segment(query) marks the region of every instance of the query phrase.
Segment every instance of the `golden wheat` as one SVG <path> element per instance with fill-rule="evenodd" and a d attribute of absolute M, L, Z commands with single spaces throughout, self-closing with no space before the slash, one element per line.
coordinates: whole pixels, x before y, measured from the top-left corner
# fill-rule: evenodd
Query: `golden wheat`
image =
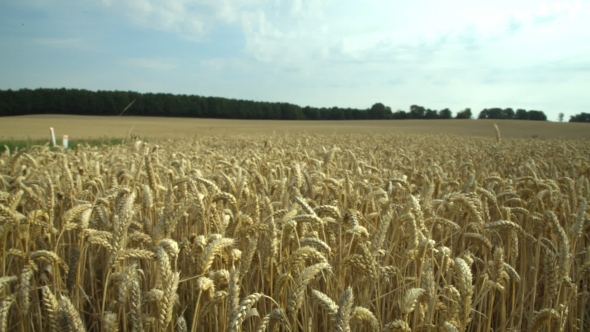
<path fill-rule="evenodd" d="M 542 140 L 501 138 L 497 127 L 495 137 L 417 136 L 399 134 L 347 135 L 275 135 L 267 137 L 199 137 L 70 150 L 40 147 L 0 154 L 0 248 L 3 252 L 0 279 L 0 331 L 266 331 L 373 331 L 590 330 L 590 301 L 586 287 L 590 282 L 590 183 L 590 148 L 586 141 Z"/>

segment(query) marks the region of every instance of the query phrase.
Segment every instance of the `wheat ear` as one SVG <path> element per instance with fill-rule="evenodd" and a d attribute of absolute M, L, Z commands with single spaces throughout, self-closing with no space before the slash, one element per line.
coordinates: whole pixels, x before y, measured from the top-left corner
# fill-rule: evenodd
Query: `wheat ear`
<path fill-rule="evenodd" d="M 241 330 L 241 323 L 245 320 L 247 311 L 251 309 L 254 304 L 264 295 L 260 293 L 255 293 L 246 297 L 239 305 L 230 318 L 229 331 L 232 332 L 236 332 Z"/>
<path fill-rule="evenodd" d="M 383 332 L 410 332 L 412 331 L 408 324 L 404 321 L 399 319 L 386 323 L 383 329 Z"/>
<path fill-rule="evenodd" d="M 106 332 L 118 332 L 119 330 L 118 322 L 117 320 L 118 318 L 116 313 L 108 311 L 106 311 L 103 316 L 103 330 Z"/>
<path fill-rule="evenodd" d="M 42 302 L 47 314 L 47 318 L 51 332 L 58 332 L 58 322 L 57 320 L 59 303 L 52 292 L 48 286 L 42 286 Z"/>
<path fill-rule="evenodd" d="M 358 307 L 353 308 L 351 315 L 351 321 L 355 321 L 364 322 L 368 324 L 368 328 L 373 332 L 378 332 L 380 328 L 379 322 L 375 315 L 368 309 L 360 306 L 356 306 Z"/>
<path fill-rule="evenodd" d="M 471 306 L 473 293 L 473 278 L 471 270 L 469 266 L 465 260 L 461 258 L 455 258 L 455 271 L 457 279 L 456 286 L 460 293 L 462 302 L 459 308 L 462 323 L 464 329 L 468 325 L 471 320 L 470 315 L 472 310 Z"/>
<path fill-rule="evenodd" d="M 67 297 L 63 296 L 59 299 L 58 312 L 58 323 L 60 331 L 79 332 L 85 332 L 86 330 L 79 313 Z"/>
<path fill-rule="evenodd" d="M 268 314 L 265 315 L 256 331 L 258 332 L 262 332 L 266 331 L 268 326 L 272 327 L 274 322 L 275 323 L 278 321 L 283 321 L 286 319 L 282 310 L 278 308 L 276 308 Z M 270 329 L 273 331 L 277 330 L 278 326 L 275 325 L 276 329 Z"/>
<path fill-rule="evenodd" d="M 183 316 L 179 316 L 181 317 L 178 317 L 177 322 L 175 328 L 175 332 L 187 332 L 188 330 L 188 326 L 186 321 L 184 317 Z"/>
<path fill-rule="evenodd" d="M 132 332 L 143 332 L 143 320 L 141 308 L 142 306 L 141 292 L 141 288 L 139 282 L 139 276 L 136 274 L 130 285 L 130 293 L 131 297 L 130 302 L 131 310 Z"/>
<path fill-rule="evenodd" d="M 31 304 L 30 299 L 31 281 L 34 271 L 38 268 L 31 264 L 27 264 L 22 270 L 20 277 L 20 283 L 18 291 L 18 299 L 19 305 L 23 313 L 23 315 L 27 315 Z"/>
<path fill-rule="evenodd" d="M 312 289 L 312 295 L 316 300 L 320 307 L 321 307 L 328 312 L 327 313 L 331 315 L 335 315 L 337 313 L 338 309 L 338 305 L 327 295 L 319 291 L 314 289 L 313 291 Z"/>
<path fill-rule="evenodd" d="M 234 240 L 229 238 L 221 238 L 216 240 L 215 240 L 208 244 L 205 248 L 198 263 L 197 268 L 197 275 L 204 275 L 208 271 L 212 264 L 214 259 L 215 255 L 219 254 L 223 248 L 234 245 Z"/>
<path fill-rule="evenodd" d="M 501 142 L 501 136 L 500 131 L 497 125 L 494 123 L 495 134 L 496 138 L 496 141 L 499 145 Z"/>
<path fill-rule="evenodd" d="M 401 311 L 404 314 L 408 314 L 412 312 L 414 310 L 416 303 L 421 296 L 426 292 L 425 289 L 419 288 L 413 288 L 408 290 L 407 290 L 400 305 Z"/>
<path fill-rule="evenodd" d="M 14 301 L 14 296 L 10 296 L 6 297 L 5 301 L 0 302 L 0 332 L 5 332 L 7 331 L 8 319 L 9 311 Z"/>
<path fill-rule="evenodd" d="M 303 302 L 304 292 L 306 287 L 317 274 L 323 270 L 327 270 L 331 271 L 331 266 L 327 263 L 319 263 L 308 267 L 303 270 L 299 276 L 295 279 L 295 283 L 294 287 L 289 296 L 287 305 L 287 309 L 290 314 L 290 316 L 294 319 L 297 313 Z"/>
<path fill-rule="evenodd" d="M 338 302 L 338 308 L 337 312 L 335 316 L 334 328 L 334 332 L 350 332 L 350 321 L 354 296 L 350 285 L 343 293 L 341 297 Z"/>
<path fill-rule="evenodd" d="M 164 290 L 163 296 L 160 300 L 160 311 L 159 320 L 161 329 L 165 330 L 168 325 L 171 321 L 173 312 L 175 299 L 177 295 L 177 291 L 178 287 L 180 274 L 179 271 L 171 274 L 170 278 L 165 285 Z"/>

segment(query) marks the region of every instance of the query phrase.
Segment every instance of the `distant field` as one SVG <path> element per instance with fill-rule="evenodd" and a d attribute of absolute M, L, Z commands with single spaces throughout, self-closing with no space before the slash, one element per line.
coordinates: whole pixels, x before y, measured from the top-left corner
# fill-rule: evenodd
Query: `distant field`
<path fill-rule="evenodd" d="M 370 133 L 443 134 L 475 136 L 494 136 L 493 123 L 498 125 L 504 138 L 542 138 L 590 139 L 590 125 L 581 123 L 563 123 L 507 120 L 402 120 L 316 121 L 237 120 L 182 118 L 80 116 L 60 115 L 33 115 L 33 116 L 0 117 L 0 139 L 35 139 L 48 137 L 48 127 L 54 127 L 57 137 L 66 134 L 72 139 L 83 139 L 103 137 L 126 137 L 129 133 L 142 137 L 173 138 L 200 135 L 262 135 L 275 133 L 298 133 L 347 134 Z"/>

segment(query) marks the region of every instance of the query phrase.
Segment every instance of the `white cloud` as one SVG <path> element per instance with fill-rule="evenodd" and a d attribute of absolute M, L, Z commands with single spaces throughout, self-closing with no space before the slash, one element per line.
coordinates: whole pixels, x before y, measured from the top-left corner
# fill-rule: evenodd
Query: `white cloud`
<path fill-rule="evenodd" d="M 203 13 L 195 8 L 195 2 L 186 0 L 172 0 L 168 1 L 148 0 L 127 0 L 117 1 L 103 0 L 106 7 L 113 11 L 118 13 L 133 21 L 136 24 L 142 27 L 151 29 L 176 33 L 188 38 L 195 39 L 200 39 L 206 32 L 206 13 Z"/>
<path fill-rule="evenodd" d="M 173 59 L 165 58 L 128 58 L 123 61 L 125 64 L 140 67 L 157 70 L 169 70 L 177 68 L 177 60 Z"/>
<path fill-rule="evenodd" d="M 368 0 L 361 2 L 354 0 L 292 0 L 288 1 L 272 0 L 102 0 L 102 6 L 122 16 L 145 29 L 165 31 L 198 41 L 202 41 L 219 27 L 228 26 L 240 30 L 246 42 L 242 51 L 258 60 L 270 62 L 280 65 L 337 58 L 346 55 L 353 57 L 380 44 L 409 45 L 434 43 L 442 38 L 470 38 L 472 46 L 490 39 L 504 38 L 506 34 L 520 33 L 526 26 L 537 25 L 558 24 L 565 20 L 589 20 L 588 2 L 580 0 L 499 0 L 492 2 L 483 2 L 468 0 L 452 0 L 446 1 L 418 0 L 410 2 L 402 2 L 387 0 Z M 43 0 L 42 4 L 46 7 L 57 0 Z M 464 35 L 470 30 L 469 36 Z"/>
<path fill-rule="evenodd" d="M 241 70 L 243 71 L 248 69 L 248 63 L 242 59 L 238 58 L 222 58 L 216 57 L 218 58 L 214 58 L 200 61 L 201 66 L 206 69 L 212 69 L 217 71 L 224 70 Z"/>
<path fill-rule="evenodd" d="M 95 2 L 91 0 L 61 0 L 71 4 L 83 4 L 73 9 L 59 10 L 71 15 L 89 6 L 100 6 L 100 15 L 139 27 L 144 37 L 156 29 L 183 38 L 170 41 L 171 50 L 158 50 L 159 59 L 150 52 L 135 58 L 119 49 L 109 50 L 126 64 L 150 69 L 148 78 L 179 74 L 173 68 L 182 68 L 182 77 L 192 81 L 179 89 L 197 90 L 222 96 L 286 101 L 323 106 L 367 106 L 378 100 L 388 104 L 388 98 L 402 105 L 424 102 L 434 107 L 455 105 L 491 107 L 496 99 L 512 107 L 528 107 L 520 104 L 549 103 L 564 98 L 551 93 L 557 91 L 571 99 L 570 103 L 588 104 L 588 98 L 582 96 L 590 74 L 590 46 L 583 41 L 590 40 L 590 2 L 578 0 L 497 0 L 493 2 L 466 0 L 419 0 L 411 1 L 371 0 L 124 0 Z M 47 38 L 36 41 L 46 47 L 78 49 L 94 45 L 93 41 L 73 38 Z M 39 10 L 67 7 L 57 0 L 42 0 L 38 6 L 34 0 L 22 0 Z M 142 46 L 153 41 L 147 37 L 145 41 L 137 41 L 144 53 L 154 48 Z M 111 36 L 120 42 L 125 36 Z"/>
<path fill-rule="evenodd" d="M 292 1 L 291 10 L 291 14 L 293 15 L 295 15 L 299 14 L 302 8 L 302 0 L 294 0 Z"/>

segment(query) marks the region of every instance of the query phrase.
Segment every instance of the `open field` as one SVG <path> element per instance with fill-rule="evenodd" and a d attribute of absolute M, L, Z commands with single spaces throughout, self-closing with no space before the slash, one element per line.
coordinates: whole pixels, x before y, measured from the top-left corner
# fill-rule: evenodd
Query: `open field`
<path fill-rule="evenodd" d="M 480 127 L 485 136 L 421 135 L 393 133 L 379 122 L 331 123 L 321 130 L 330 132 L 333 125 L 341 135 L 318 135 L 285 128 L 297 124 L 284 123 L 282 135 L 271 135 L 272 129 L 259 127 L 259 135 L 238 135 L 238 121 L 190 120 L 227 127 L 226 137 L 203 135 L 64 151 L 59 147 L 39 146 L 26 150 L 0 152 L 0 332 L 65 331 L 385 331 L 590 331 L 590 208 L 590 146 L 586 140 L 504 139 L 505 129 L 516 123 L 500 122 L 501 137 L 496 137 L 491 121 Z M 30 119 L 18 122 L 37 121 L 40 129 L 84 123 L 75 118 Z M 179 119 L 162 119 L 168 129 L 156 128 L 163 135 L 188 125 Z M 118 128 L 125 135 L 134 119 L 122 118 Z M 465 135 L 454 123 L 468 123 L 470 128 L 483 122 L 441 122 Z M 99 128 L 116 120 L 93 117 Z M 253 122 L 247 131 L 267 122 Z M 365 134 L 365 130 L 390 133 Z M 567 125 L 545 124 L 556 129 Z"/>
<path fill-rule="evenodd" d="M 235 120 L 175 118 L 137 117 L 109 117 L 53 115 L 33 115 L 35 116 L 0 117 L 0 140 L 12 139 L 39 138 L 48 138 L 48 127 L 54 127 L 58 136 L 68 134 L 71 140 L 104 137 L 124 138 L 130 133 L 144 137 L 175 138 L 199 135 L 258 135 L 290 133 L 356 134 L 365 133 L 446 134 L 466 136 L 493 136 L 493 123 L 497 123 L 501 130 L 504 138 L 547 138 L 590 139 L 590 125 L 582 123 L 561 123 L 507 120 L 406 120 L 392 121 L 375 120 L 357 121 L 284 121 L 262 120 Z"/>

